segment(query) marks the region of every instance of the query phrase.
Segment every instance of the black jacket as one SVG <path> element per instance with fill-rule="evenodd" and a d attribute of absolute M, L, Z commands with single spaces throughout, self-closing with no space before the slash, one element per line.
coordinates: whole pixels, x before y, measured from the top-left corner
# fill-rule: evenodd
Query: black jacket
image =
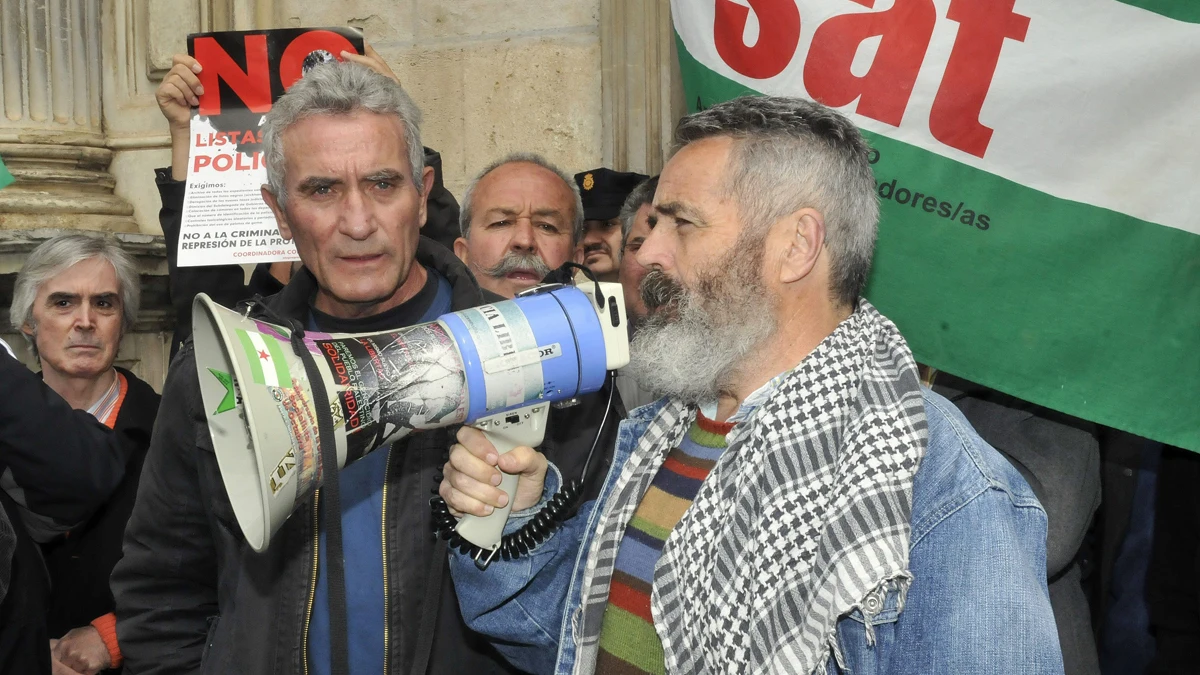
<path fill-rule="evenodd" d="M 28 511 L 22 520 L 35 538 L 45 540 L 86 520 L 94 510 L 106 501 L 122 480 L 130 449 L 117 435 L 85 411 L 73 409 L 65 400 L 42 382 L 40 377 L 0 348 L 0 380 L 4 390 L 0 400 L 0 482 L 9 486 L 9 494 Z"/>
<path fill-rule="evenodd" d="M 173 180 L 169 167 L 155 170 L 161 202 L 159 218 L 165 240 L 168 265 L 170 298 L 176 317 L 176 327 L 171 350 L 172 358 L 185 339 L 191 335 L 192 301 L 198 293 L 205 292 L 218 303 L 228 307 L 255 295 L 270 296 L 282 291 L 283 285 L 270 274 L 268 264 L 260 264 L 255 267 L 248 284 L 244 282 L 244 273 L 239 265 L 178 267 L 178 247 L 186 182 Z M 452 252 L 454 239 L 459 236 L 459 206 L 453 195 L 444 187 L 440 154 L 425 147 L 425 165 L 434 168 L 434 183 L 427 200 L 427 220 L 421 234 L 440 243 Z"/>
<path fill-rule="evenodd" d="M 57 599 L 71 603 L 86 617 L 66 628 L 82 625 L 111 610 L 107 576 L 120 551 L 122 517 L 101 515 L 112 512 L 114 490 L 131 500 L 137 478 L 126 476 L 126 468 L 140 465 L 140 453 L 144 453 L 158 399 L 149 387 L 126 372 L 130 388 L 120 416 L 129 421 L 149 415 L 150 423 L 131 425 L 145 428 L 142 433 L 111 430 L 84 411 L 74 409 L 34 373 L 0 349 L 0 378 L 5 390 L 0 400 L 0 475 L 10 489 L 0 491 L 0 504 L 16 535 L 15 549 L 7 552 L 11 564 L 8 591 L 0 603 L 0 675 L 50 674 L 49 638 L 63 635 L 57 623 L 48 630 L 47 621 Z M 104 536 L 87 536 L 87 555 L 96 554 L 95 559 L 81 557 L 65 577 L 55 577 L 73 590 L 51 595 L 51 576 L 37 544 L 67 531 L 90 532 L 99 520 L 105 520 Z M 102 538 L 105 544 L 92 546 L 92 541 Z"/>
<path fill-rule="evenodd" d="M 245 544 L 221 481 L 201 401 L 191 341 L 182 347 L 165 384 L 163 412 L 144 469 L 137 502 L 126 532 L 125 556 L 113 573 L 112 584 L 117 600 L 118 632 L 128 673 L 237 673 L 246 675 L 303 673 L 306 660 L 303 638 L 311 610 L 316 506 L 310 499 L 285 523 L 264 554 L 256 554 Z M 421 650 L 429 653 L 428 673 L 483 673 L 508 671 L 488 645 L 463 625 L 448 573 L 445 547 L 432 537 L 429 501 L 453 438 L 452 428 L 411 435 L 393 446 L 389 462 L 386 525 L 391 673 L 409 673 Z M 481 304 L 486 300 L 467 268 L 445 248 L 422 237 L 416 259 L 446 277 L 453 287 L 452 305 L 457 310 Z M 585 455 L 593 440 L 586 424 L 578 424 L 568 412 L 553 416 L 545 448 L 550 455 Z M 310 274 L 301 272 L 270 304 L 277 313 L 303 320 L 316 284 Z M 601 453 L 611 455 L 616 417 L 605 425 L 610 441 L 601 440 Z M 435 627 L 431 648 L 418 649 L 422 627 Z"/>
<path fill-rule="evenodd" d="M 122 481 L 110 498 L 83 524 L 72 529 L 69 535 L 42 546 L 52 585 L 47 625 L 50 636 L 59 637 L 72 628 L 88 625 L 92 620 L 114 611 L 114 601 L 109 585 L 109 578 L 116 563 L 120 558 L 125 527 L 134 506 L 141 470 L 149 445 L 160 400 L 159 395 L 146 383 L 124 369 L 118 369 L 127 379 L 127 392 L 112 430 L 128 456 Z"/>
<path fill-rule="evenodd" d="M 1147 574 L 1147 589 L 1146 596 L 1150 622 L 1156 641 L 1156 653 L 1146 672 L 1150 675 L 1182 675 L 1195 672 L 1197 655 L 1200 645 L 1200 489 L 1200 454 L 1178 448 L 1168 447 L 1163 450 L 1157 478 L 1157 495 L 1152 556 Z"/>
<path fill-rule="evenodd" d="M 0 552 L 7 555 L 9 567 L 8 591 L 0 603 L 0 675 L 51 675 L 51 664 L 49 645 L 50 635 L 46 628 L 45 617 L 50 597 L 50 581 L 37 544 L 21 525 L 22 510 L 6 492 L 0 490 L 0 511 L 13 526 L 14 544 L 11 550 Z"/>

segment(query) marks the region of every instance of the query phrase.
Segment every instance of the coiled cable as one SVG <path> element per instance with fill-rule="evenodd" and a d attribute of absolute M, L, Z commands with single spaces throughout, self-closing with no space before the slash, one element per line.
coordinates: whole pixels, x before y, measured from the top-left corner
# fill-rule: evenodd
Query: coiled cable
<path fill-rule="evenodd" d="M 471 543 L 456 532 L 457 519 L 439 494 L 438 488 L 443 477 L 440 473 L 435 477 L 434 497 L 429 501 L 433 513 L 432 526 L 434 534 L 447 542 L 449 547 L 471 557 L 480 569 L 486 569 L 496 557 L 508 561 L 524 556 L 548 539 L 566 519 L 566 515 L 577 503 L 583 491 L 584 482 L 613 405 L 613 398 L 616 387 L 614 370 L 607 374 L 609 390 L 605 411 L 579 477 L 566 482 L 527 523 L 514 532 L 503 536 L 495 550 L 488 550 Z"/>

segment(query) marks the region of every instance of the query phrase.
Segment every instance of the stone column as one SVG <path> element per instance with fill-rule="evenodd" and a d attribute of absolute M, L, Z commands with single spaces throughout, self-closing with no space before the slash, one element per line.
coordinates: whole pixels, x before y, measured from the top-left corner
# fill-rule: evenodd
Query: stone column
<path fill-rule="evenodd" d="M 602 80 L 603 150 L 604 165 L 622 171 L 635 171 L 652 175 L 660 171 L 670 147 L 675 123 L 687 112 L 679 72 L 674 31 L 670 15 L 670 0 L 602 0 L 600 6 L 601 65 Z"/>
<path fill-rule="evenodd" d="M 131 205 L 114 193 L 115 180 L 108 170 L 113 154 L 106 146 L 102 116 L 101 29 L 98 0 L 3 0 L 0 4 L 0 155 L 18 182 L 0 192 L 0 230 L 25 230 L 45 227 L 130 232 L 138 230 Z"/>

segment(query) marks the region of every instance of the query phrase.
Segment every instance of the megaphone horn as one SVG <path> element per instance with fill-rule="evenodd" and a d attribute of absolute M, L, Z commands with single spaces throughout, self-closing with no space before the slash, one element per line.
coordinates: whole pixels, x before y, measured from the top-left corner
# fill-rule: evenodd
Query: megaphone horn
<path fill-rule="evenodd" d="M 321 452 L 336 451 L 338 469 L 370 452 L 418 431 L 465 423 L 479 426 L 502 453 L 518 445 L 541 445 L 549 404 L 599 390 L 609 372 L 629 362 L 625 309 L 620 284 L 600 283 L 595 297 L 574 286 L 553 284 L 514 299 L 447 314 L 433 322 L 371 334 L 330 334 L 306 331 L 301 342 L 315 362 L 319 378 L 309 378 L 287 328 L 233 312 L 200 293 L 193 303 L 194 344 L 201 391 L 217 461 L 238 524 L 252 549 L 262 552 L 294 508 L 324 482 Z M 459 524 L 458 533 L 481 548 L 495 550 L 508 514 L 506 507 L 485 518 L 465 517 Z M 335 449 L 321 447 L 314 392 L 319 388 L 330 405 Z M 516 477 L 506 477 L 502 486 L 513 499 Z"/>

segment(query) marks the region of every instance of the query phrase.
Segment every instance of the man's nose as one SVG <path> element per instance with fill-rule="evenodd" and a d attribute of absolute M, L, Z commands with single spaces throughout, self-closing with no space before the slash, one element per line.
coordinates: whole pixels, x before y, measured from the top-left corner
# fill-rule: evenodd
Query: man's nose
<path fill-rule="evenodd" d="M 515 224 L 510 244 L 510 248 L 514 250 L 527 251 L 533 251 L 536 246 L 533 225 L 531 221 L 527 219 L 518 219 Z"/>
<path fill-rule="evenodd" d="M 592 243 L 601 243 L 605 241 L 604 233 L 601 228 L 596 227 L 586 228 L 582 242 L 586 245 Z"/>
<path fill-rule="evenodd" d="M 343 201 L 339 221 L 339 231 L 349 237 L 356 240 L 364 240 L 370 237 L 377 228 L 377 222 L 372 201 L 365 196 L 360 189 L 349 189 Z"/>
<path fill-rule="evenodd" d="M 77 309 L 76 314 L 75 326 L 77 329 L 87 331 L 95 328 L 95 312 L 93 308 L 86 303 L 81 303 L 80 307 Z"/>
<path fill-rule="evenodd" d="M 663 269 L 672 269 L 675 243 L 673 233 L 667 231 L 671 228 L 660 226 L 651 230 L 644 240 L 635 257 L 636 262 L 643 267 L 649 269 L 653 264 Z"/>

